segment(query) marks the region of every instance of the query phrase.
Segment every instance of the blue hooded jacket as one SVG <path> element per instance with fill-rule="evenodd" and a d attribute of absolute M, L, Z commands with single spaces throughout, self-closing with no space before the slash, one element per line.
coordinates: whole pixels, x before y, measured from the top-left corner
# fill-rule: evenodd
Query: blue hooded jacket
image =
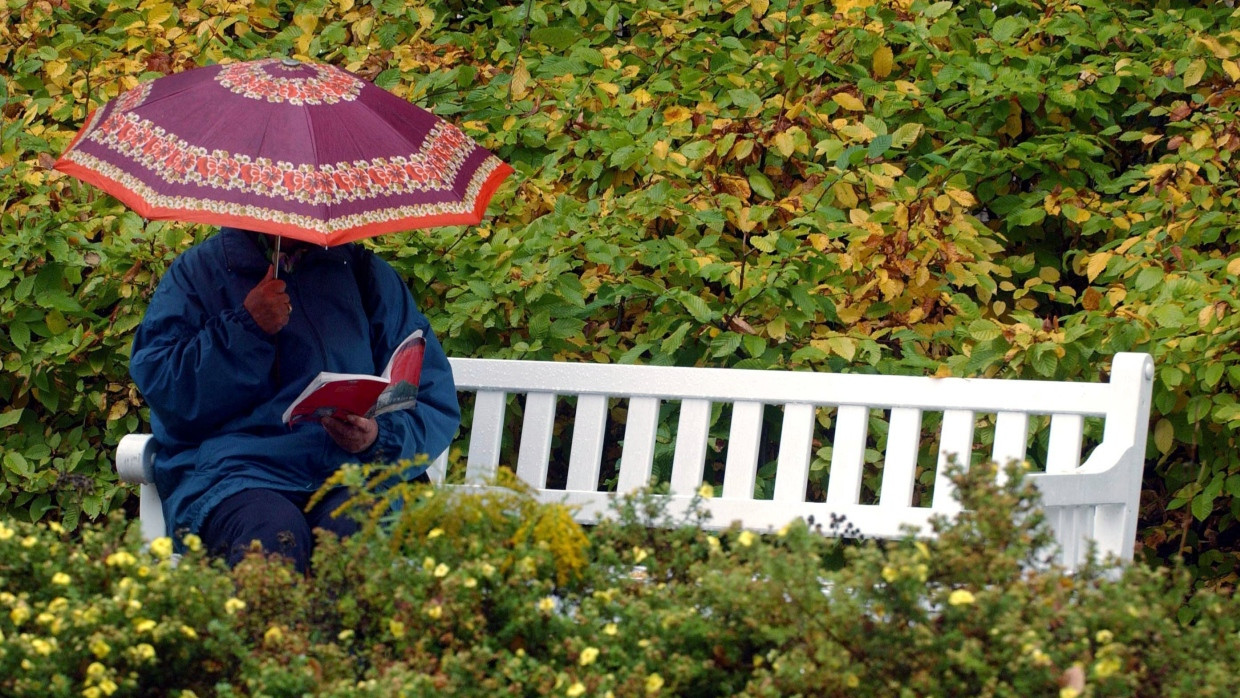
<path fill-rule="evenodd" d="M 280 270 L 293 308 L 288 324 L 275 335 L 265 334 L 243 306 L 244 297 L 262 280 L 271 264 L 258 234 L 224 227 L 217 235 L 179 255 L 161 279 L 133 342 L 130 373 L 150 408 L 152 431 L 159 445 L 153 475 L 172 537 L 199 530 L 213 507 L 228 496 L 251 487 L 304 492 L 316 490 L 341 465 L 351 462 L 392 462 L 425 453 L 433 458 L 448 446 L 459 425 L 459 409 L 451 369 L 426 317 L 418 310 L 406 285 L 388 264 L 357 244 L 308 249 L 291 271 Z M 379 375 L 397 345 L 419 327 L 425 332 L 426 348 L 416 408 L 379 415 L 379 435 L 370 450 L 351 455 L 336 444 L 320 424 L 311 422 L 290 428 L 281 421 L 284 410 L 320 371 Z"/>

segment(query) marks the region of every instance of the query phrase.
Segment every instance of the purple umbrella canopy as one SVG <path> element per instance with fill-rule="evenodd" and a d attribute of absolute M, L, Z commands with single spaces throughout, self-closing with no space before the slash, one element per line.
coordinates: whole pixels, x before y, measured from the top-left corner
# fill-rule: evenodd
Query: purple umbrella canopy
<path fill-rule="evenodd" d="M 469 138 L 458 127 L 344 70 L 329 65 L 273 58 L 208 66 L 162 77 L 127 91 L 94 112 L 54 167 L 107 191 L 144 217 L 240 227 L 329 246 L 398 230 L 480 222 L 493 193 L 513 169 Z"/>

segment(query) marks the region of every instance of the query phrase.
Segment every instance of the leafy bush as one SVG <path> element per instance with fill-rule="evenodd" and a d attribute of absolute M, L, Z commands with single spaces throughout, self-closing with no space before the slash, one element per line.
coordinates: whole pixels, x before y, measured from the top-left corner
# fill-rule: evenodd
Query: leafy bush
<path fill-rule="evenodd" d="M 1202 579 L 1233 585 L 1238 554 L 1240 325 L 1232 290 L 1237 274 L 1236 82 L 1240 77 L 1235 10 L 1226 3 L 984 0 L 933 3 L 928 0 L 656 0 L 308 1 L 8 0 L 0 5 L 0 201 L 0 338 L 3 451 L 0 506 L 24 519 L 96 517 L 120 499 L 107 454 L 122 433 L 143 427 L 144 412 L 125 370 L 128 336 L 166 262 L 203 230 L 140 221 L 116 203 L 48 169 L 91 109 L 142 80 L 203 63 L 287 53 L 340 64 L 458 123 L 518 169 L 481 226 L 386 238 L 376 243 L 409 279 L 453 355 L 1100 380 L 1115 351 L 1151 351 L 1158 365 L 1141 542 L 1150 561 L 1183 554 Z"/>
<path fill-rule="evenodd" d="M 618 516 L 584 532 L 576 527 L 560 504 L 537 504 L 518 488 L 432 490 L 404 485 L 380 495 L 365 489 L 354 500 L 367 526 L 343 543 L 327 535 L 318 542 L 309 579 L 295 574 L 287 563 L 253 554 L 231 572 L 205 560 L 192 539 L 180 564 L 170 565 L 171 542 L 160 538 L 144 551 L 118 517 L 71 534 L 57 525 L 5 522 L 0 528 L 0 689 L 6 695 L 336 696 L 443 695 L 861 695 L 1232 696 L 1240 689 L 1240 610 L 1235 599 L 1192 588 L 1185 570 L 1097 564 L 1071 576 L 1045 564 L 1049 536 L 1019 469 L 1000 487 L 990 466 L 955 476 L 966 510 L 955 522 L 937 521 L 937 540 L 851 541 L 799 522 L 767 536 L 731 528 L 718 534 L 662 515 L 657 497 L 630 498 L 618 507 Z"/>

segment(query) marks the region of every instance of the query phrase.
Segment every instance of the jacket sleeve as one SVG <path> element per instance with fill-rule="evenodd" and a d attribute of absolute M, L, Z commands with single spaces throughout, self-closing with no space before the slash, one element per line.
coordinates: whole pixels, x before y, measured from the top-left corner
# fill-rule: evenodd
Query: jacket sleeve
<path fill-rule="evenodd" d="M 384 261 L 367 251 L 360 255 L 359 263 L 369 264 L 370 288 L 361 290 L 367 294 L 366 307 L 370 309 L 370 329 L 375 365 L 380 368 L 385 365 L 396 348 L 409 334 L 418 329 L 423 329 L 426 342 L 416 406 L 411 409 L 387 413 L 378 417 L 379 435 L 372 447 L 358 456 L 368 462 L 393 462 L 423 454 L 433 459 L 449 446 L 460 424 L 460 414 L 455 385 L 447 358 L 432 330 L 428 319 L 418 310 L 408 289 L 395 271 Z M 409 477 L 417 476 L 422 471 L 410 471 Z"/>
<path fill-rule="evenodd" d="M 259 326 L 241 305 L 213 313 L 199 299 L 183 265 L 174 264 L 160 282 L 134 339 L 130 364 L 131 376 L 167 434 L 159 436 L 186 443 L 198 443 L 228 420 L 249 412 L 253 406 L 270 397 L 272 368 L 276 353 L 274 341 Z"/>

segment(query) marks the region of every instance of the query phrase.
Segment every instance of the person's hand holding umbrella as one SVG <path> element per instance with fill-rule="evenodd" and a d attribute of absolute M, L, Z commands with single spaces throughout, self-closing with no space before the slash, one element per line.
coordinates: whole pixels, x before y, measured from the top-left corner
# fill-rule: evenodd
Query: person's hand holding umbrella
<path fill-rule="evenodd" d="M 267 275 L 249 292 L 244 302 L 244 307 L 263 331 L 273 336 L 288 324 L 292 308 L 291 302 L 286 290 L 286 281 L 275 278 L 275 265 L 268 270 Z"/>

